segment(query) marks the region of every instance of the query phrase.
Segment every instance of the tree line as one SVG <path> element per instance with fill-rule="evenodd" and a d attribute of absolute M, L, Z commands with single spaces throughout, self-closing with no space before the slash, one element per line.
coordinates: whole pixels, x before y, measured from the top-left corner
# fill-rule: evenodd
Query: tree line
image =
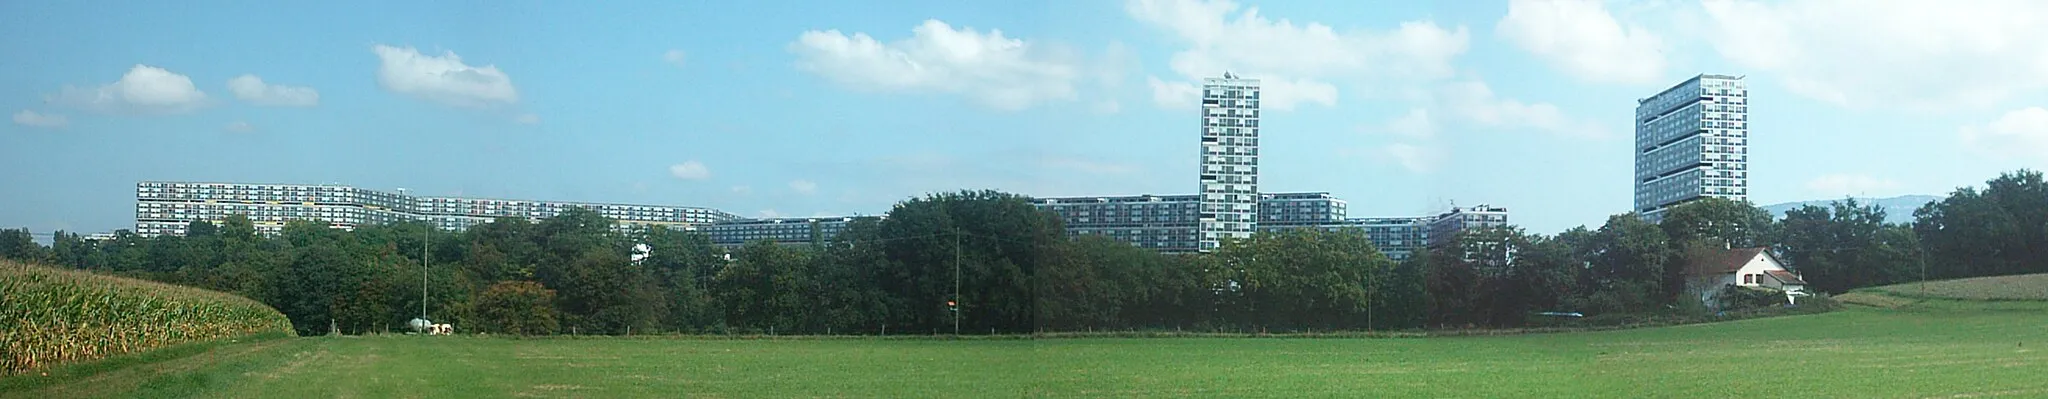
<path fill-rule="evenodd" d="M 1258 234 L 1203 254 L 1162 254 L 1098 236 L 1067 236 L 1057 215 L 1036 209 L 1026 197 L 991 191 L 941 193 L 899 202 L 882 218 L 857 218 L 832 239 L 799 246 L 754 242 L 724 251 L 701 233 L 660 228 L 620 234 L 598 213 L 578 209 L 536 222 L 509 217 L 453 234 L 422 223 L 398 223 L 337 230 L 314 222 L 293 222 L 272 238 L 259 235 L 246 217 L 230 217 L 218 225 L 195 221 L 185 236 L 140 237 L 124 231 L 99 242 L 59 231 L 50 247 L 38 246 L 24 230 L 0 231 L 0 256 L 231 292 L 262 301 L 287 314 L 300 334 L 395 332 L 419 314 L 472 331 L 517 334 L 735 333 L 855 334 L 1023 333 L 1086 330 L 1297 331 L 1524 326 L 1543 311 L 1607 315 L 1663 314 L 1701 307 L 1686 278 L 1701 259 L 1726 248 L 1765 247 L 1824 293 L 1931 278 L 2048 272 L 2048 186 L 2037 171 L 2004 173 L 1982 189 L 1967 187 L 1917 210 L 1911 225 L 1885 224 L 1883 208 L 1851 199 L 1791 210 L 1782 220 L 1748 203 L 1708 198 L 1672 207 L 1655 225 L 1632 213 L 1612 216 L 1596 229 L 1580 227 L 1545 236 L 1512 227 L 1469 230 L 1402 262 L 1390 261 L 1362 232 L 1303 229 Z M 650 247 L 646 259 L 632 260 L 635 243 Z"/>

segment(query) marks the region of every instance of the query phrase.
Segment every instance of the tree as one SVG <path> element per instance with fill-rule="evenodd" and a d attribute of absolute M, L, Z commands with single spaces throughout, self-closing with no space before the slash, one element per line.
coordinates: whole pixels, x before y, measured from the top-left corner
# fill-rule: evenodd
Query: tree
<path fill-rule="evenodd" d="M 888 312 L 897 307 L 898 299 L 892 297 L 882 289 L 881 278 L 883 271 L 895 268 L 877 243 L 880 225 L 878 220 L 871 218 L 860 218 L 851 222 L 814 258 L 813 279 L 820 291 L 816 295 L 812 315 L 822 323 L 826 333 L 882 333 L 883 323 L 890 319 Z"/>
<path fill-rule="evenodd" d="M 560 331 L 554 306 L 555 292 L 538 283 L 527 281 L 503 281 L 491 285 L 476 298 L 475 305 L 478 320 L 477 324 L 480 331 L 519 335 L 548 335 Z"/>
<path fill-rule="evenodd" d="M 352 237 L 315 223 L 299 221 L 286 225 L 281 239 L 291 243 L 290 260 L 282 272 L 271 276 L 275 294 L 266 302 L 287 315 L 300 335 L 319 335 L 328 333 L 346 321 L 352 332 L 375 320 L 364 318 L 352 295 L 359 290 L 363 279 L 364 261 L 351 252 Z"/>
<path fill-rule="evenodd" d="M 54 233 L 52 243 L 47 256 L 49 262 L 71 268 L 80 269 L 88 269 L 97 267 L 92 262 L 91 254 L 95 251 L 90 242 L 86 241 L 79 235 L 65 232 L 60 230 Z"/>
<path fill-rule="evenodd" d="M 888 312 L 892 331 L 900 326 L 907 331 L 953 331 L 956 314 L 948 306 L 958 286 L 958 316 L 960 331 L 1030 332 L 1035 326 L 1032 278 L 1036 269 L 1065 236 L 1057 216 L 1033 206 L 1026 197 L 992 191 L 967 191 L 955 193 L 937 194 L 898 203 L 880 224 L 878 238 L 887 258 L 892 260 L 880 277 L 883 291 L 896 298 Z"/>
<path fill-rule="evenodd" d="M 1770 245 L 1774 227 L 1774 219 L 1770 213 L 1746 201 L 1738 201 L 1716 197 L 1704 197 L 1669 208 L 1659 225 L 1669 240 L 1676 243 L 1700 240 L 1737 248 L 1750 248 Z"/>
<path fill-rule="evenodd" d="M 1496 312 L 1497 317 L 1514 317 L 1500 324 L 1522 324 L 1520 318 L 1531 311 L 1557 311 L 1576 310 L 1576 299 L 1582 290 L 1577 286 L 1588 263 L 1583 246 L 1589 240 L 1592 233 L 1583 227 L 1577 227 L 1553 237 L 1523 236 L 1524 244 L 1517 254 L 1516 261 L 1507 276 L 1509 291 L 1497 305 L 1507 305 L 1514 313 Z"/>
<path fill-rule="evenodd" d="M 2018 170 L 1988 181 L 1983 191 L 1970 187 L 1957 188 L 1948 198 L 1924 206 L 1915 212 L 1914 230 L 1925 247 L 1935 278 L 1946 278 L 2048 272 L 2048 209 L 2048 185 L 2039 171 Z"/>
<path fill-rule="evenodd" d="M 561 311 L 563 324 L 573 327 L 580 333 L 601 334 L 625 334 L 629 329 L 652 330 L 663 309 L 653 306 L 658 304 L 655 285 L 650 277 L 640 266 L 632 264 L 622 248 L 589 248 L 565 264 L 544 264 L 541 270 L 543 284 L 557 289 L 557 308 Z"/>
<path fill-rule="evenodd" d="M 33 234 L 26 229 L 0 229 L 0 258 L 12 259 L 27 262 L 44 262 L 47 255 L 44 248 L 34 241 Z"/>
<path fill-rule="evenodd" d="M 189 222 L 185 236 L 189 238 L 203 238 L 212 237 L 218 234 L 218 227 L 214 224 L 205 220 L 193 220 L 195 221 Z"/>
<path fill-rule="evenodd" d="M 811 299 L 820 291 L 811 277 L 809 252 L 783 246 L 767 241 L 754 241 L 746 244 L 739 250 L 734 263 L 717 274 L 714 294 L 725 311 L 725 322 L 744 329 L 784 333 L 801 333 L 814 326 Z"/>
<path fill-rule="evenodd" d="M 673 331 L 699 331 L 721 323 L 722 315 L 710 293 L 710 284 L 716 272 L 725 263 L 719 250 L 713 247 L 708 237 L 701 233 L 673 230 L 660 226 L 655 226 L 644 233 L 642 241 L 649 246 L 649 256 L 641 263 L 654 278 L 666 309 L 661 318 L 661 325 Z M 493 251 L 486 255 L 503 257 Z"/>
<path fill-rule="evenodd" d="M 1110 328 L 1123 326 L 1123 306 L 1131 299 L 1141 300 L 1149 294 L 1140 282 L 1119 279 L 1133 277 L 1127 269 L 1157 265 L 1134 265 L 1148 260 L 1139 253 L 1148 251 L 1103 236 L 1083 235 L 1060 247 L 1053 257 L 1038 269 L 1036 319 L 1038 330 L 1080 330 L 1090 328 Z"/>
<path fill-rule="evenodd" d="M 1676 256 L 1667 236 L 1662 229 L 1643 220 L 1633 213 L 1612 216 L 1592 237 L 1588 273 L 1585 285 L 1589 290 L 1586 304 L 1589 310 L 1611 312 L 1637 312 L 1653 310 L 1671 302 L 1683 284 L 1682 275 L 1673 261 Z"/>
<path fill-rule="evenodd" d="M 1382 271 L 1368 276 L 1374 285 L 1371 289 L 1374 297 L 1368 312 L 1369 328 L 1377 330 L 1419 328 L 1429 321 L 1430 298 L 1426 290 L 1427 280 L 1425 275 L 1432 256 L 1426 251 L 1417 251 L 1413 256 L 1397 264 L 1390 270 Z"/>
<path fill-rule="evenodd" d="M 1317 229 L 1292 229 L 1279 232 L 1255 234 L 1252 239 L 1229 241 L 1213 255 L 1221 261 L 1225 285 L 1230 288 L 1220 304 L 1227 307 L 1225 314 L 1247 327 L 1263 330 L 1272 329 L 1292 330 L 1312 328 L 1325 330 L 1362 327 L 1366 324 L 1371 296 L 1367 289 L 1368 276 L 1392 269 L 1392 263 L 1376 250 L 1366 236 L 1359 231 L 1328 232 Z"/>

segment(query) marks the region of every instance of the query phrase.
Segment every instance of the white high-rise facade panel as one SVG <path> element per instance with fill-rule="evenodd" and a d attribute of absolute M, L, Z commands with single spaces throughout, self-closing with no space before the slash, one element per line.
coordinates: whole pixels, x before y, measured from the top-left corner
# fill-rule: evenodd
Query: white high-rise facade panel
<path fill-rule="evenodd" d="M 1260 82 L 1255 79 L 1244 79 L 1228 73 L 1221 78 L 1204 79 L 1201 104 L 1201 158 L 1198 238 L 1200 251 L 1214 250 L 1224 239 L 1248 239 L 1257 229 L 1259 196 L 1258 181 L 1258 149 Z"/>
<path fill-rule="evenodd" d="M 1702 74 L 1654 96 L 1639 100 L 1635 120 L 1635 143 L 1634 210 L 1652 222 L 1662 221 L 1663 212 L 1671 206 L 1702 197 L 1719 197 L 1742 201 L 1748 198 L 1748 158 L 1747 91 L 1743 78 L 1738 76 Z"/>

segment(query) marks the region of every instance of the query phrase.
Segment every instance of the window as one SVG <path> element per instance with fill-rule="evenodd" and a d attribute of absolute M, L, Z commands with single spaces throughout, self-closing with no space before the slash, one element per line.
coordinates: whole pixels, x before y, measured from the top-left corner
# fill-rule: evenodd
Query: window
<path fill-rule="evenodd" d="M 1743 280 L 1743 284 L 1747 285 L 1748 284 L 1756 284 L 1755 277 L 1757 276 L 1754 274 L 1745 274 Z"/>

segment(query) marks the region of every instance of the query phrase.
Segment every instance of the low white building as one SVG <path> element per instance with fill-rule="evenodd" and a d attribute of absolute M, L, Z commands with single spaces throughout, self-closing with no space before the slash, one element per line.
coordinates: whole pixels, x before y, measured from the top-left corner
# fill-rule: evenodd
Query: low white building
<path fill-rule="evenodd" d="M 1764 248 L 1737 248 L 1720 250 L 1716 254 L 1695 260 L 1688 270 L 1691 274 L 1690 283 L 1692 290 L 1698 293 L 1704 303 L 1715 304 L 1722 287 L 1729 286 L 1769 289 L 1785 293 L 1788 303 L 1796 303 L 1796 298 L 1808 295 L 1803 278 L 1787 269 Z"/>

